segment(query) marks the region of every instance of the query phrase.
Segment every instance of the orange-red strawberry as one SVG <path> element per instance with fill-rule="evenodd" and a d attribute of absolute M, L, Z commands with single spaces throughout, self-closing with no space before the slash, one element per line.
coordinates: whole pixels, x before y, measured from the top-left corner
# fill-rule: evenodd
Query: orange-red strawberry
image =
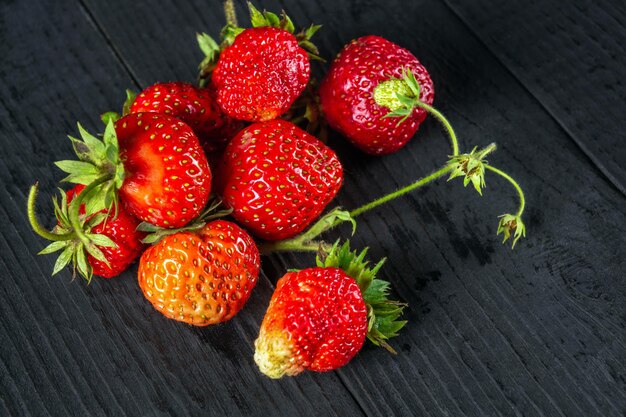
<path fill-rule="evenodd" d="M 406 322 L 397 320 L 405 306 L 387 299 L 388 283 L 374 277 L 382 265 L 382 261 L 370 270 L 364 260 L 366 250 L 358 254 L 351 252 L 347 242 L 339 248 L 336 243 L 324 260 L 318 257 L 317 267 L 287 273 L 279 280 L 262 323 L 259 336 L 255 343 L 255 361 L 263 373 L 272 378 L 297 375 L 304 370 L 323 372 L 333 370 L 345 365 L 358 353 L 367 337 L 376 344 L 390 348 L 386 340 L 395 335 Z"/>
<path fill-rule="evenodd" d="M 144 295 L 156 309 L 168 318 L 198 326 L 204 326 L 228 320 L 238 313 L 248 299 L 252 290 L 256 284 L 260 267 L 259 252 L 252 238 L 236 224 L 221 219 L 206 224 L 201 230 L 179 232 L 165 237 L 155 245 L 145 251 L 140 260 L 138 275 L 139 285 Z"/>
<path fill-rule="evenodd" d="M 52 273 L 54 275 L 71 262 L 75 274 L 77 272 L 89 282 L 94 274 L 106 278 L 117 276 L 127 268 L 137 257 L 143 248 L 142 240 L 145 234 L 137 230 L 140 221 L 127 212 L 123 206 L 118 206 L 115 214 L 106 209 L 101 209 L 102 205 L 92 204 L 88 206 L 82 203 L 86 195 L 92 193 L 97 185 L 91 185 L 86 190 L 84 185 L 77 185 L 66 193 L 61 190 L 61 202 L 53 198 L 57 226 L 51 231 L 45 230 L 38 221 L 35 214 L 35 202 L 37 191 L 37 184 L 31 188 L 28 201 L 28 213 L 31 226 L 36 233 L 53 242 L 39 253 L 46 254 L 61 251 Z"/>
<path fill-rule="evenodd" d="M 104 200 L 106 208 L 116 199 L 118 190 L 129 212 L 142 220 L 162 227 L 175 228 L 183 226 L 196 217 L 207 203 L 211 187 L 211 172 L 205 155 L 197 137 L 188 125 L 168 115 L 155 113 L 134 113 L 123 117 L 114 124 L 109 121 L 102 141 L 96 138 L 79 127 L 83 141 L 71 138 L 80 161 L 57 161 L 57 166 L 70 174 L 65 181 L 86 184 L 104 180 L 97 193 L 90 195 L 89 200 Z"/>
<path fill-rule="evenodd" d="M 198 137 L 205 151 L 209 153 L 222 149 L 226 144 L 243 126 L 241 122 L 230 118 L 222 112 L 209 89 L 196 87 L 189 83 L 180 82 L 158 83 L 143 90 L 134 100 L 130 106 L 129 113 L 149 112 L 164 113 L 181 120 L 191 127 Z"/>
<path fill-rule="evenodd" d="M 366 36 L 355 40 L 344 47 L 332 64 L 327 74 L 321 83 L 319 93 L 322 110 L 330 127 L 340 132 L 356 146 L 367 153 L 375 155 L 389 154 L 400 149 L 413 137 L 420 124 L 427 117 L 427 111 L 418 104 L 431 105 L 434 99 L 434 88 L 429 74 L 414 55 L 407 50 L 383 38 L 376 36 Z"/>
<path fill-rule="evenodd" d="M 337 193 L 342 183 L 342 166 L 335 153 L 316 138 L 289 122 L 279 119 L 272 121 L 254 124 L 241 131 L 228 145 L 223 156 L 218 174 L 217 186 L 225 204 L 233 210 L 233 216 L 256 236 L 269 240 L 278 240 L 291 237 L 302 231 L 321 214 L 324 209 Z"/>
<path fill-rule="evenodd" d="M 217 101 L 224 112 L 233 118 L 252 122 L 272 120 L 285 113 L 306 87 L 310 74 L 310 65 L 309 58 L 319 59 L 317 48 L 309 40 L 321 26 L 313 25 L 295 35 L 294 24 L 284 12 L 280 17 L 270 12 L 260 12 L 249 3 L 252 28 L 244 29 L 229 24 L 221 31 L 222 41 L 221 47 L 207 34 L 198 35 L 198 42 L 206 57 L 200 65 L 200 74 L 201 84 L 205 84 L 210 79 L 217 93 Z"/>

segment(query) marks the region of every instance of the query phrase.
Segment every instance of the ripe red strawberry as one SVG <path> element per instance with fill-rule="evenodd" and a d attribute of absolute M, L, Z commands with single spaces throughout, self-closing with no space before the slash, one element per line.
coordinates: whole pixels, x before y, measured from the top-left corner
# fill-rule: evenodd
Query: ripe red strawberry
<path fill-rule="evenodd" d="M 77 185 L 66 193 L 61 191 L 61 203 L 53 199 L 57 221 L 57 225 L 52 232 L 45 230 L 38 221 L 35 215 L 35 202 L 37 191 L 37 184 L 31 188 L 28 201 L 28 209 L 29 219 L 33 230 L 41 236 L 53 242 L 39 253 L 46 254 L 61 251 L 53 270 L 53 276 L 71 262 L 75 273 L 77 272 L 90 282 L 93 274 L 107 278 L 117 276 L 127 268 L 137 257 L 143 248 L 142 240 L 145 234 L 136 230 L 140 221 L 128 213 L 123 206 L 118 206 L 115 215 L 97 205 L 86 206 L 82 202 L 86 196 L 94 190 L 94 184 L 87 189 L 82 185 Z"/>
<path fill-rule="evenodd" d="M 329 125 L 344 135 L 356 146 L 368 154 L 379 155 L 393 153 L 405 145 L 414 135 L 420 124 L 427 117 L 427 111 L 418 105 L 418 101 L 431 106 L 434 98 L 433 84 L 427 71 L 409 51 L 383 38 L 376 36 L 366 36 L 355 40 L 344 47 L 332 64 L 326 76 L 321 82 L 319 92 L 322 109 Z"/>
<path fill-rule="evenodd" d="M 145 233 L 136 230 L 140 222 L 137 218 L 132 216 L 121 204 L 115 216 L 110 214 L 105 208 L 99 212 L 105 214 L 107 218 L 91 228 L 90 233 L 102 235 L 106 236 L 112 240 L 116 247 L 101 247 L 101 251 L 108 262 L 108 264 L 99 260 L 88 254 L 87 261 L 92 268 L 93 274 L 106 278 L 110 278 L 118 275 L 125 270 L 140 254 L 144 247 L 141 241 L 145 236 Z M 82 192 L 86 186 L 78 184 L 67 192 L 67 200 L 69 204 L 76 196 Z M 81 215 L 85 215 L 85 208 L 83 204 L 79 210 Z"/>
<path fill-rule="evenodd" d="M 336 243 L 326 258 L 317 260 L 317 267 L 287 273 L 279 280 L 262 323 L 259 336 L 255 343 L 255 361 L 263 373 L 272 378 L 297 375 L 304 370 L 323 372 L 336 369 L 348 363 L 360 351 L 366 336 L 374 343 L 391 349 L 384 340 L 396 335 L 406 322 L 397 320 L 405 306 L 387 299 L 388 283 L 374 278 L 383 261 L 370 270 L 364 260 L 366 249 L 358 255 L 350 251 L 349 244 L 345 243 L 341 248 Z"/>
<path fill-rule="evenodd" d="M 207 224 L 201 230 L 180 232 L 167 236 L 158 243 L 145 251 L 140 260 L 138 275 L 139 285 L 144 295 L 156 309 L 168 318 L 198 326 L 204 326 L 229 320 L 243 307 L 256 283 L 260 267 L 259 252 L 252 238 L 236 224 L 220 219 Z"/>
<path fill-rule="evenodd" d="M 181 120 L 192 128 L 200 140 L 205 152 L 210 153 L 222 149 L 226 144 L 243 126 L 241 122 L 230 118 L 222 112 L 209 89 L 196 87 L 189 83 L 181 82 L 171 82 L 169 83 L 157 83 L 143 90 L 134 100 L 129 110 L 130 113 L 150 112 L 163 113 Z"/>
<path fill-rule="evenodd" d="M 267 240 L 278 240 L 292 237 L 303 230 L 320 215 L 326 206 L 336 195 L 342 183 L 342 167 L 335 153 L 316 138 L 289 122 L 278 119 L 272 121 L 250 125 L 239 133 L 229 144 L 224 153 L 219 170 L 217 185 L 225 204 L 234 210 L 232 215 L 253 234 Z"/>
<path fill-rule="evenodd" d="M 299 46 L 295 36 L 284 30 L 271 27 L 248 28 L 236 37 L 234 43 L 223 51 L 211 79 L 217 91 L 217 100 L 223 110 L 230 116 L 237 119 L 251 121 L 264 121 L 273 119 L 285 113 L 305 88 L 310 76 L 310 66 L 307 52 Z"/>
<path fill-rule="evenodd" d="M 97 181 L 104 181 L 97 193 L 89 198 L 105 200 L 108 206 L 116 197 L 117 189 L 129 212 L 144 221 L 163 227 L 174 228 L 181 227 L 196 217 L 207 203 L 211 187 L 211 171 L 197 137 L 189 126 L 179 120 L 163 114 L 153 113 L 134 113 L 123 117 L 116 122 L 114 127 L 112 121 L 108 124 L 102 142 L 79 127 L 83 141 L 71 138 L 80 161 L 61 161 L 56 165 L 70 174 L 65 181 L 87 184 Z"/>
<path fill-rule="evenodd" d="M 203 34 L 198 35 L 198 42 L 206 57 L 200 65 L 200 83 L 205 84 L 210 79 L 217 92 L 217 101 L 224 112 L 233 118 L 252 122 L 272 120 L 285 113 L 300 94 L 304 91 L 310 76 L 310 67 L 309 58 L 319 59 L 317 48 L 309 40 L 321 26 L 313 25 L 297 34 L 291 20 L 284 13 L 280 16 L 266 11 L 260 12 L 249 3 L 252 28 L 246 29 L 236 27 L 229 23 L 221 32 L 222 42 L 220 47 L 209 35 Z"/>

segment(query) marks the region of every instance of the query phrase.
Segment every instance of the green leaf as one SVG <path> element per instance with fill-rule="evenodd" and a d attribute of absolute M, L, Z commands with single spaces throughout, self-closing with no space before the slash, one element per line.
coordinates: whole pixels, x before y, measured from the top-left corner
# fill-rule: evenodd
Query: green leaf
<path fill-rule="evenodd" d="M 299 41 L 299 45 L 308 52 L 314 55 L 319 55 L 319 51 L 316 45 L 311 42 L 307 40 Z"/>
<path fill-rule="evenodd" d="M 59 189 L 61 193 L 62 202 L 60 205 L 57 198 L 55 195 L 52 199 L 54 209 L 54 213 L 57 220 L 60 225 L 64 227 L 68 227 L 70 223 L 67 212 L 66 195 L 63 190 Z"/>
<path fill-rule="evenodd" d="M 265 15 L 258 10 L 254 6 L 251 2 L 248 2 L 248 6 L 250 14 L 250 18 L 252 27 L 262 27 L 270 25 Z"/>
<path fill-rule="evenodd" d="M 107 236 L 102 234 L 87 234 L 88 237 L 92 243 L 100 247 L 106 247 L 117 248 L 118 246 L 114 241 Z"/>
<path fill-rule="evenodd" d="M 68 135 L 68 137 L 72 143 L 72 147 L 79 160 L 87 162 L 93 162 L 92 160 L 93 155 L 92 155 L 95 151 L 89 148 L 83 141 Z M 102 152 L 104 152 L 104 148 L 102 146 Z"/>
<path fill-rule="evenodd" d="M 403 79 L 411 90 L 412 93 L 415 98 L 419 99 L 420 95 L 420 86 L 413 73 L 410 69 L 411 68 L 406 68 L 406 70 L 403 70 Z"/>
<path fill-rule="evenodd" d="M 386 281 L 378 279 L 373 279 L 370 285 L 363 294 L 364 300 L 369 304 L 381 303 L 385 301 L 387 297 L 389 289 L 390 284 Z"/>
<path fill-rule="evenodd" d="M 74 247 L 73 245 L 68 245 L 63 251 L 57 259 L 54 266 L 52 274 L 53 275 L 57 274 L 61 270 L 68 265 L 68 264 L 72 259 L 73 255 Z"/>
<path fill-rule="evenodd" d="M 267 23 L 266 25 L 261 25 L 264 26 L 269 26 L 277 28 L 279 28 L 281 24 L 281 20 L 277 14 L 268 11 L 264 11 L 263 14 Z"/>
<path fill-rule="evenodd" d="M 395 95 L 396 97 L 400 102 L 406 109 L 411 111 L 413 110 L 415 106 L 416 100 L 414 97 L 410 97 L 396 92 Z"/>
<path fill-rule="evenodd" d="M 84 129 L 80 123 L 77 124 L 81 138 L 91 151 L 97 153 L 102 151 L 102 143 L 99 139 L 92 135 Z"/>
<path fill-rule="evenodd" d="M 106 258 L 103 252 L 95 245 L 91 243 L 89 243 L 84 246 L 84 247 L 89 254 L 94 258 L 104 263 L 108 266 L 110 266 L 109 262 Z M 83 253 L 83 257 L 85 255 L 85 251 L 80 251 Z"/>
<path fill-rule="evenodd" d="M 108 218 L 108 214 L 106 213 L 97 213 L 92 216 L 88 220 L 86 225 L 89 230 L 94 227 L 98 225 L 104 221 Z"/>
<path fill-rule="evenodd" d="M 83 202 L 86 216 L 90 216 L 103 210 L 108 208 L 110 206 L 106 200 L 107 193 L 109 193 L 112 187 L 112 181 L 108 181 L 92 189 L 88 194 L 83 197 Z"/>
<path fill-rule="evenodd" d="M 217 52 L 219 54 L 220 48 L 216 41 L 212 37 L 206 33 L 197 33 L 196 37 L 198 45 L 206 57 L 213 58 Z"/>
<path fill-rule="evenodd" d="M 228 24 L 220 31 L 220 36 L 222 40 L 224 47 L 232 44 L 237 36 L 246 29 L 238 27 Z M 216 62 L 220 51 L 221 53 L 221 47 L 220 50 L 211 60 Z"/>
<path fill-rule="evenodd" d="M 91 268 L 87 261 L 86 255 L 83 244 L 79 244 L 75 253 L 75 267 L 77 267 L 79 274 L 85 278 L 90 282 L 90 277 L 91 273 L 90 272 Z"/>
<path fill-rule="evenodd" d="M 107 158 L 111 161 L 117 161 L 118 157 L 118 151 L 119 147 L 118 143 L 117 136 L 115 129 L 115 125 L 113 121 L 109 120 L 104 133 L 103 137 L 103 141 L 106 147 L 106 152 Z M 114 154 L 111 154 L 111 151 L 114 151 Z"/>
<path fill-rule="evenodd" d="M 126 98 L 123 104 L 123 115 L 127 115 L 131 112 L 130 111 L 131 106 L 135 100 L 137 95 L 133 90 L 127 89 L 126 90 Z M 113 120 L 114 122 L 117 120 Z"/>
<path fill-rule="evenodd" d="M 136 228 L 135 230 L 142 232 L 151 233 L 161 230 L 161 228 L 160 227 L 150 223 L 146 222 L 141 222 Z"/>
<path fill-rule="evenodd" d="M 38 253 L 39 255 L 43 255 L 53 253 L 58 251 L 64 248 L 68 245 L 68 241 L 56 241 L 51 243 Z"/>
<path fill-rule="evenodd" d="M 58 161 L 54 163 L 58 168 L 67 173 L 75 175 L 97 175 L 99 171 L 94 165 L 88 162 L 68 160 L 64 160 L 62 161 Z"/>
<path fill-rule="evenodd" d="M 295 27 L 292 21 L 289 17 L 285 12 L 284 9 L 281 14 L 281 19 L 279 25 L 280 28 L 287 31 L 288 32 L 293 34 L 295 31 Z"/>
<path fill-rule="evenodd" d="M 312 24 L 309 28 L 307 28 L 304 34 L 304 39 L 307 40 L 311 39 L 314 35 L 322 26 L 323 25 L 316 25 Z"/>
<path fill-rule="evenodd" d="M 63 179 L 63 182 L 70 182 L 68 183 L 87 185 L 99 178 L 99 176 L 95 174 L 71 174 L 69 175 Z"/>
<path fill-rule="evenodd" d="M 121 117 L 119 113 L 112 111 L 111 111 L 103 113 L 100 117 L 100 119 L 106 126 L 109 122 L 110 121 L 115 122 L 121 118 L 119 117 Z"/>

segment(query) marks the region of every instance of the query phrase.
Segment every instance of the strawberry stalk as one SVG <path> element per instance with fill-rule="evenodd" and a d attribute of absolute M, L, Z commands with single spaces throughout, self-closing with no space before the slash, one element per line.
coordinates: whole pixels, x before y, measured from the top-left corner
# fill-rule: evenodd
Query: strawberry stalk
<path fill-rule="evenodd" d="M 32 229 L 40 236 L 47 240 L 55 242 L 62 241 L 66 241 L 75 238 L 76 236 L 75 232 L 70 232 L 61 234 L 48 231 L 38 220 L 36 214 L 36 201 L 38 193 L 38 183 L 31 186 L 28 196 L 27 203 L 27 216 Z"/>
<path fill-rule="evenodd" d="M 237 28 L 238 24 L 236 15 L 236 11 L 235 9 L 233 0 L 225 0 L 223 5 L 225 17 L 228 25 L 230 25 Z"/>
<path fill-rule="evenodd" d="M 68 204 L 66 195 L 63 191 L 61 206 L 53 199 L 58 225 L 56 231 L 48 231 L 38 220 L 36 214 L 36 200 L 38 192 L 38 183 L 34 184 L 29 191 L 27 206 L 28 219 L 34 232 L 52 242 L 38 254 L 47 254 L 63 250 L 62 251 L 55 264 L 52 274 L 53 276 L 72 261 L 74 276 L 77 271 L 90 283 L 93 273 L 92 268 L 87 261 L 87 253 L 108 266 L 109 262 L 98 247 L 116 247 L 116 245 L 109 237 L 99 234 L 90 233 L 91 228 L 106 220 L 107 215 L 95 215 L 88 213 L 81 217 L 80 209 L 84 202 L 86 196 L 103 183 L 111 179 L 111 175 L 105 175 L 91 183 Z"/>
<path fill-rule="evenodd" d="M 319 235 L 347 221 L 353 222 L 353 230 L 356 225 L 354 218 L 375 208 L 424 186 L 448 174 L 448 181 L 457 177 L 463 177 L 464 187 L 471 183 L 482 197 L 482 190 L 485 186 L 485 169 L 496 173 L 511 183 L 518 193 L 519 199 L 519 206 L 515 215 L 507 214 L 501 215 L 497 231 L 497 235 L 503 234 L 503 243 L 512 237 L 512 245 L 513 249 L 519 239 L 526 236 L 525 226 L 521 218 L 525 205 L 525 197 L 522 189 L 514 179 L 503 171 L 488 164 L 484 158 L 497 148 L 493 143 L 481 150 L 473 149 L 470 153 L 458 154 L 458 142 L 454 130 L 443 114 L 433 108 L 418 101 L 428 107 L 430 113 L 435 115 L 447 130 L 452 144 L 453 154 L 444 166 L 425 177 L 419 179 L 408 185 L 365 204 L 349 212 L 336 208 L 324 216 L 312 227 L 300 235 L 293 238 L 281 241 L 264 243 L 260 247 L 261 253 L 266 254 L 285 251 L 316 251 L 328 245 L 318 239 Z"/>
<path fill-rule="evenodd" d="M 374 90 L 374 100 L 379 106 L 387 108 L 390 112 L 383 116 L 383 118 L 398 117 L 398 125 L 404 122 L 413 112 L 417 108 L 423 109 L 437 119 L 445 129 L 450 139 L 452 150 L 452 156 L 457 156 L 459 153 L 459 147 L 456 134 L 452 126 L 445 116 L 439 111 L 433 107 L 421 101 L 419 97 L 421 88 L 417 80 L 412 72 L 408 67 L 402 70 L 402 78 L 391 77 L 386 81 L 380 83 Z"/>

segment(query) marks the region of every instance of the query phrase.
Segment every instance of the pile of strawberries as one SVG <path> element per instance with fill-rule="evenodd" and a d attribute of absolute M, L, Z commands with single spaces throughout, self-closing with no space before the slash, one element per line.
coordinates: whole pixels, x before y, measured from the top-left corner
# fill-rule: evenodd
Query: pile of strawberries
<path fill-rule="evenodd" d="M 448 121 L 433 107 L 434 87 L 427 71 L 410 52 L 378 36 L 364 36 L 344 46 L 318 87 L 310 78 L 310 60 L 321 60 L 311 38 L 320 27 L 313 25 L 297 34 L 288 16 L 259 11 L 250 5 L 252 28 L 238 28 L 230 1 L 225 4 L 230 21 L 222 31 L 220 45 L 204 33 L 197 38 L 206 57 L 200 65 L 199 86 L 179 81 L 152 85 L 136 96 L 128 91 L 122 114 L 110 112 L 101 116 L 106 125 L 102 135 L 92 135 L 79 126 L 80 138 L 70 137 L 77 158 L 55 163 L 68 174 L 64 181 L 77 185 L 53 200 L 57 225 L 50 232 L 39 223 L 35 214 L 36 184 L 29 195 L 28 216 L 35 232 L 52 242 L 41 253 L 60 252 L 52 274 L 68 265 L 89 281 L 95 275 L 107 278 L 119 275 L 139 256 L 138 283 L 146 299 L 166 317 L 200 327 L 233 319 L 252 294 L 260 271 L 260 252 L 287 251 L 316 251 L 316 267 L 286 273 L 277 284 L 255 344 L 255 360 L 262 372 L 272 378 L 297 374 L 305 370 L 328 371 L 347 364 L 361 348 L 366 338 L 392 351 L 387 342 L 407 323 L 399 319 L 405 305 L 388 299 L 389 284 L 376 277 L 383 261 L 371 266 L 365 258 L 367 249 L 354 252 L 347 241 L 328 244 L 319 239 L 320 234 L 347 221 L 357 226 L 353 217 L 445 175 L 459 176 L 482 192 L 486 169 L 505 177 L 520 193 L 520 210 L 502 217 L 498 232 L 515 242 L 526 232 L 521 219 L 524 203 L 522 191 L 512 178 L 483 159 L 495 146 L 460 155 L 455 133 Z M 442 122 L 452 141 L 452 156 L 439 171 L 350 212 L 337 207 L 324 213 L 343 183 L 342 164 L 333 150 L 315 136 L 326 124 L 367 154 L 382 155 L 400 150 L 413 136 L 429 113 Z"/>

